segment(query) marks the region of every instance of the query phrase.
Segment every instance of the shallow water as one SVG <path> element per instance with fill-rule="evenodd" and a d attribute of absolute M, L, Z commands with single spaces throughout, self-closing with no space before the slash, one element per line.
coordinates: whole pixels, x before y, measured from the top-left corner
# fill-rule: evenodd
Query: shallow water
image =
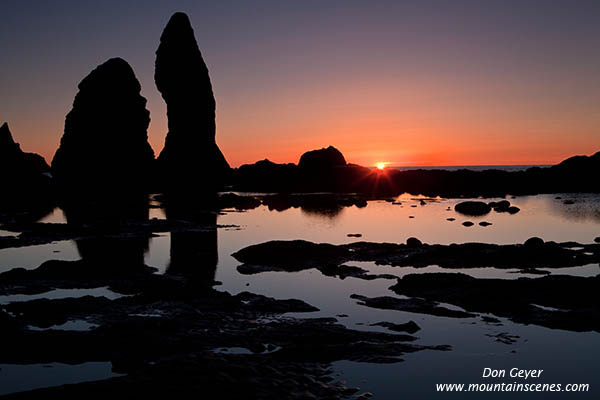
<path fill-rule="evenodd" d="M 596 372 L 600 366 L 600 335 L 596 333 L 580 333 L 516 324 L 500 317 L 502 325 L 487 324 L 479 318 L 454 319 L 400 311 L 374 309 L 359 305 L 349 296 L 354 293 L 367 296 L 396 296 L 388 288 L 396 282 L 391 279 L 364 280 L 353 278 L 342 279 L 324 276 L 317 269 L 293 273 L 271 272 L 243 276 L 235 270 L 239 264 L 230 254 L 246 246 L 272 240 L 301 239 L 339 244 L 357 241 L 388 242 L 403 242 L 409 237 L 416 237 L 424 242 L 445 244 L 466 242 L 521 243 L 533 236 L 558 242 L 571 241 L 590 243 L 600 235 L 600 195 L 554 195 L 526 196 L 508 199 L 522 210 L 514 215 L 493 212 L 480 218 L 466 217 L 454 212 L 455 199 L 430 199 L 409 195 L 399 196 L 400 206 L 384 201 L 370 201 L 366 208 L 348 207 L 319 213 L 293 208 L 283 211 L 270 211 L 264 206 L 245 212 L 228 211 L 217 217 L 217 223 L 223 225 L 239 225 L 241 229 L 219 229 L 215 232 L 162 234 L 149 240 L 148 250 L 141 248 L 147 264 L 156 267 L 161 273 L 182 268 L 178 260 L 185 259 L 185 268 L 199 270 L 223 283 L 216 289 L 233 293 L 248 291 L 278 298 L 294 298 L 301 299 L 319 308 L 319 312 L 290 315 L 302 317 L 337 317 L 339 322 L 352 329 L 390 332 L 385 328 L 366 325 L 382 321 L 401 323 L 413 320 L 422 328 L 416 334 L 418 344 L 429 345 L 447 344 L 452 346 L 452 352 L 426 351 L 404 355 L 405 362 L 393 364 L 370 364 L 341 361 L 334 364 L 336 372 L 351 385 L 373 393 L 376 399 L 419 398 L 437 398 L 435 383 L 490 383 L 480 376 L 484 367 L 497 368 L 515 367 L 544 369 L 546 374 L 535 383 L 591 383 L 590 393 L 575 393 L 573 398 L 597 398 L 598 389 L 594 387 Z M 47 259 L 79 259 L 78 249 L 74 242 L 64 241 L 47 245 L 0 250 L 0 272 L 16 266 L 33 269 Z M 436 266 L 421 268 L 384 266 L 366 262 L 348 262 L 372 273 L 391 274 L 400 277 L 410 273 L 427 273 L 447 271 Z M 541 276 L 488 268 L 451 270 L 466 273 L 478 278 L 516 279 L 522 277 L 537 278 Z M 599 264 L 578 267 L 546 270 L 553 274 L 567 274 L 589 277 L 600 273 Z M 491 336 L 506 332 L 518 336 L 513 344 L 501 343 Z M 45 222 L 65 222 L 63 213 L 58 210 L 45 218 Z M 165 218 L 161 209 L 151 209 L 151 217 Z M 532 393 L 521 393 L 517 398 L 545 398 Z M 473 227 L 463 227 L 462 221 L 475 221 Z M 491 222 L 492 226 L 478 226 L 479 221 Z M 360 238 L 347 237 L 348 233 L 361 234 Z M 573 199 L 575 204 L 563 204 L 566 199 Z M 56 377 L 54 382 L 65 383 Z M 24 368 L 23 374 L 31 374 Z"/>
<path fill-rule="evenodd" d="M 34 389 L 96 380 L 105 379 L 121 375 L 112 372 L 112 366 L 110 362 L 87 362 L 87 363 L 72 365 L 57 363 L 27 365 L 5 364 L 0 364 L 0 395 Z"/>

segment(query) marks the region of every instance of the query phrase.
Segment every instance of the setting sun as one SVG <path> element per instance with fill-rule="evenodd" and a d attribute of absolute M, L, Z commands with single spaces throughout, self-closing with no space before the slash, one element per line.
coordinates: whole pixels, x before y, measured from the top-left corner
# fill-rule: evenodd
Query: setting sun
<path fill-rule="evenodd" d="M 383 162 L 378 162 L 376 165 L 376 166 L 379 170 L 383 170 L 385 167 L 385 163 Z"/>

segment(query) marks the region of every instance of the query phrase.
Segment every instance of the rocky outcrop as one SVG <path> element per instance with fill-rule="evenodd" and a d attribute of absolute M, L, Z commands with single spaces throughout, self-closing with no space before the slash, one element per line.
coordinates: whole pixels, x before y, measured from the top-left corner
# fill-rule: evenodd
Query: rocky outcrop
<path fill-rule="evenodd" d="M 2 183 L 2 196 L 0 196 L 0 209 L 16 209 L 23 210 L 41 207 L 42 209 L 51 208 L 51 178 L 49 173 L 50 169 L 43 157 L 37 154 L 23 152 L 19 144 L 15 142 L 9 129 L 8 124 L 4 123 L 0 128 L 0 179 Z"/>
<path fill-rule="evenodd" d="M 107 190 L 121 192 L 140 191 L 144 190 L 151 176 L 154 159 L 154 153 L 147 140 L 147 129 L 150 120 L 149 112 L 146 108 L 146 99 L 140 95 L 141 87 L 130 65 L 122 58 L 113 58 L 100 65 L 78 84 L 79 91 L 75 97 L 72 109 L 66 116 L 64 133 L 59 147 L 52 162 L 52 171 L 62 191 L 72 193 L 94 192 Z"/>
<path fill-rule="evenodd" d="M 339 150 L 332 146 L 329 147 L 305 152 L 301 157 L 298 164 L 299 167 L 305 169 L 320 170 L 329 169 L 335 167 L 344 166 L 347 164 L 343 155 Z"/>
<path fill-rule="evenodd" d="M 158 167 L 162 176 L 165 190 L 171 192 L 193 192 L 213 191 L 220 186 L 229 173 L 230 167 L 215 142 L 216 127 L 215 118 L 216 101 L 214 97 L 208 69 L 199 50 L 189 18 L 183 13 L 174 13 L 161 35 L 159 48 L 156 52 L 155 75 L 156 85 L 167 105 L 168 125 L 169 131 L 166 136 L 165 145 L 158 158 Z"/>

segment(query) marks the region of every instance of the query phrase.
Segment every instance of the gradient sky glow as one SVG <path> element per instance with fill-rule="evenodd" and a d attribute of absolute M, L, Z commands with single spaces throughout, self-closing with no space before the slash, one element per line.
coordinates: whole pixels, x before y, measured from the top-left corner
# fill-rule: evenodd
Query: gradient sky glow
<path fill-rule="evenodd" d="M 380 161 L 398 165 L 548 164 L 575 154 L 590 154 L 600 150 L 600 1 L 490 1 L 351 1 L 171 1 L 167 2 L 103 1 L 21 1 L 0 2 L 0 66 L 0 123 L 7 120 L 14 136 L 25 151 L 39 152 L 50 162 L 62 135 L 65 115 L 69 111 L 80 80 L 99 64 L 116 55 L 127 60 L 135 70 L 152 115 L 148 138 L 157 155 L 162 148 L 167 128 L 165 106 L 153 82 L 155 52 L 163 28 L 173 12 L 182 10 L 190 16 L 200 48 L 209 68 L 217 103 L 217 141 L 232 167 L 266 158 L 279 162 L 296 162 L 304 151 L 334 144 L 352 162 L 370 166 Z"/>

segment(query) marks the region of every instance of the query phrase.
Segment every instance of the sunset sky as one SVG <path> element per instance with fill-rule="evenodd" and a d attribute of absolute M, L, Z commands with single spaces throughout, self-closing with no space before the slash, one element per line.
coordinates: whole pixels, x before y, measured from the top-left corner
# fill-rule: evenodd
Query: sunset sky
<path fill-rule="evenodd" d="M 600 1 L 399 1 L 188 1 L 140 2 L 120 1 L 1 1 L 0 6 L 0 122 L 7 121 L 15 138 L 25 151 L 39 152 L 50 162 L 62 135 L 65 116 L 70 109 L 80 80 L 99 64 L 117 55 L 129 61 L 140 80 L 152 121 L 147 134 L 156 154 L 162 149 L 167 128 L 166 108 L 153 80 L 155 53 L 162 30 L 173 12 L 182 10 L 190 16 L 202 54 L 209 68 L 217 103 L 217 141 L 232 167 L 266 158 L 276 162 L 297 162 L 303 151 L 333 145 L 342 151 L 348 161 L 366 165 L 385 162 L 395 165 L 451 165 L 550 164 L 574 154 L 590 154 L 600 150 Z"/>

